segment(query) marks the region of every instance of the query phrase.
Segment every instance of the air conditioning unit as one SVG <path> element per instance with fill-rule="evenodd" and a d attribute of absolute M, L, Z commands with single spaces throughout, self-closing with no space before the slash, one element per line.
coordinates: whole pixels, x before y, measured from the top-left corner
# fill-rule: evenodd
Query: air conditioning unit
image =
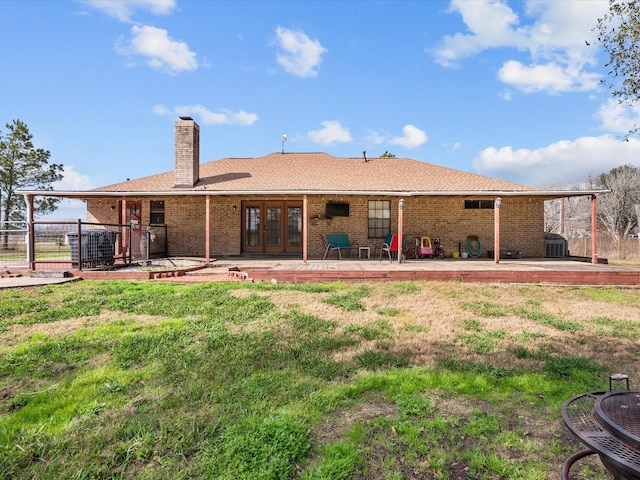
<path fill-rule="evenodd" d="M 568 256 L 568 243 L 566 239 L 562 236 L 558 234 L 545 234 L 545 257 L 552 258 L 560 258 Z"/>

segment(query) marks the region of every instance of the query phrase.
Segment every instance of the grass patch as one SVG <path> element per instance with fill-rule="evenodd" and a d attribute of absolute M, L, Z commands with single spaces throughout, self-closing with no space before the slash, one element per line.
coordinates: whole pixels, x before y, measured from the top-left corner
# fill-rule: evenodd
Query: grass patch
<path fill-rule="evenodd" d="M 605 316 L 591 318 L 591 322 L 597 327 L 597 332 L 611 337 L 620 338 L 627 338 L 635 340 L 640 339 L 640 322 L 627 320 L 620 320 Z"/>
<path fill-rule="evenodd" d="M 367 297 L 371 290 L 366 286 L 358 286 L 360 287 L 350 288 L 347 292 L 338 294 L 330 294 L 324 301 L 328 304 L 332 305 L 347 311 L 356 311 L 365 310 L 365 306 L 362 304 L 361 299 Z"/>
<path fill-rule="evenodd" d="M 386 321 L 377 320 L 370 324 L 360 325 L 350 325 L 344 328 L 344 332 L 354 334 L 359 336 L 366 340 L 375 340 L 387 338 L 391 338 L 394 333 L 393 327 Z"/>
<path fill-rule="evenodd" d="M 538 322 L 542 325 L 548 326 L 556 329 L 560 331 L 578 331 L 583 329 L 582 325 L 576 322 L 562 319 L 561 317 L 549 313 L 543 310 L 538 300 L 530 300 L 526 302 L 526 306 L 514 308 L 514 313 L 515 313 L 522 318 Z"/>
<path fill-rule="evenodd" d="M 559 300 L 564 294 L 585 302 L 584 314 L 550 315 L 541 308 L 544 288 L 483 285 L 472 291 L 460 283 L 409 282 L 372 284 L 243 284 L 235 283 L 184 285 L 166 282 L 87 281 L 22 290 L 0 290 L 0 478 L 175 478 L 179 479 L 284 478 L 324 479 L 485 478 L 535 479 L 556 477 L 565 459 L 582 447 L 567 434 L 560 417 L 561 403 L 578 392 L 607 389 L 610 371 L 638 372 L 640 356 L 615 347 L 622 338 L 637 339 L 640 328 L 616 313 L 616 305 L 634 309 L 640 294 L 632 289 L 619 296 L 607 292 L 610 316 L 594 317 L 589 305 L 605 301 L 580 288 L 554 288 Z M 376 309 L 364 307 L 375 288 Z M 583 478 L 606 478 L 595 469 Z"/>
<path fill-rule="evenodd" d="M 588 299 L 610 303 L 614 304 L 638 306 L 640 301 L 634 290 L 628 289 L 624 289 L 613 287 L 604 287 L 586 286 L 578 290 L 579 294 Z"/>
<path fill-rule="evenodd" d="M 503 306 L 492 302 L 484 301 L 478 301 L 476 302 L 466 302 L 462 304 L 463 308 L 472 312 L 477 315 L 484 317 L 501 317 L 505 316 L 509 313 L 507 308 L 506 310 Z"/>

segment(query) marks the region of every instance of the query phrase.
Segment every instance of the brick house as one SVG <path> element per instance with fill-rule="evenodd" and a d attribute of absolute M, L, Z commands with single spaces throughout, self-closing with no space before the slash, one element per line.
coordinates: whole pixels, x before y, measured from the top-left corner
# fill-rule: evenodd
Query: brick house
<path fill-rule="evenodd" d="M 499 232 L 499 247 L 520 251 L 525 257 L 543 257 L 545 253 L 544 236 L 544 202 L 549 199 L 590 194 L 595 207 L 595 192 L 545 191 L 407 158 L 368 158 L 364 152 L 362 157 L 340 158 L 324 153 L 274 153 L 258 158 L 225 158 L 201 164 L 199 156 L 199 125 L 189 117 L 181 117 L 175 123 L 175 170 L 81 192 L 47 192 L 47 195 L 86 200 L 88 221 L 105 224 L 139 222 L 140 226 L 155 224 L 166 225 L 168 256 L 212 257 L 257 254 L 299 256 L 304 259 L 322 258 L 324 250 L 320 236 L 329 233 L 347 233 L 353 242 L 372 247 L 401 226 L 406 235 L 440 238 L 447 252 L 464 247 L 468 235 L 477 235 L 482 242 L 483 254 L 495 248 L 495 232 Z M 43 192 L 22 192 L 27 196 Z"/>

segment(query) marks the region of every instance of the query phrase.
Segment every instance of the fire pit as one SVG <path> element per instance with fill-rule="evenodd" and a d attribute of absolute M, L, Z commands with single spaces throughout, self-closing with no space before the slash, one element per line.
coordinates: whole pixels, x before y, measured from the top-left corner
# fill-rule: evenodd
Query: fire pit
<path fill-rule="evenodd" d="M 570 457 L 565 463 L 563 471 L 563 479 L 568 480 L 571 467 L 577 460 L 591 454 L 598 454 L 603 464 L 612 474 L 616 480 L 640 479 L 640 391 L 619 390 L 604 392 L 591 392 L 580 394 L 566 401 L 562 408 L 562 417 L 569 430 L 588 448 Z"/>

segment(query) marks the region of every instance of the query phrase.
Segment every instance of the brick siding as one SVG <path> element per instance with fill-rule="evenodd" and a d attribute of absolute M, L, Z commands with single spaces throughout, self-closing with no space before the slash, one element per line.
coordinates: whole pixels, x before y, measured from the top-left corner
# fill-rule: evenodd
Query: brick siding
<path fill-rule="evenodd" d="M 468 235 L 477 235 L 482 242 L 483 256 L 494 247 L 493 234 L 494 209 L 464 209 L 464 197 L 406 197 L 403 212 L 403 231 L 410 238 L 424 236 L 440 238 L 448 256 L 461 243 L 463 252 Z M 310 259 L 321 258 L 324 252 L 320 236 L 329 233 L 347 233 L 352 241 L 362 246 L 370 246 L 372 255 L 374 246 L 383 239 L 368 238 L 367 212 L 369 200 L 391 200 L 391 231 L 397 231 L 398 197 L 313 196 L 308 198 L 308 253 Z M 501 249 L 520 250 L 525 257 L 544 257 L 544 201 L 535 197 L 503 197 L 500 214 L 501 238 Z M 206 201 L 204 196 L 165 197 L 165 221 L 168 231 L 168 254 L 174 256 L 205 256 L 205 223 Z M 212 257 L 241 254 L 241 201 L 254 199 L 210 196 L 210 253 Z M 87 200 L 88 221 L 102 223 L 118 223 L 120 199 L 92 199 Z M 350 203 L 350 216 L 316 220 L 315 215 L 324 215 L 327 201 Z M 142 202 L 142 224 L 149 224 L 150 200 L 145 198 Z"/>
<path fill-rule="evenodd" d="M 190 119 L 180 119 L 175 122 L 175 186 L 192 188 L 199 179 L 199 127 L 197 123 Z"/>

